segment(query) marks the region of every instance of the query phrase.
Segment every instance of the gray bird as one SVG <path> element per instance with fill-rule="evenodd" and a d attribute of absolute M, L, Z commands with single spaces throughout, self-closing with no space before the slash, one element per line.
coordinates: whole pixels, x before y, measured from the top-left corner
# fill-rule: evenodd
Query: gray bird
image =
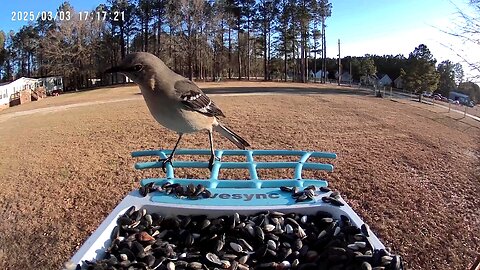
<path fill-rule="evenodd" d="M 205 93 L 193 82 L 169 69 L 162 60 L 152 54 L 144 52 L 135 52 L 127 55 L 120 65 L 111 68 L 105 71 L 107 73 L 119 72 L 125 75 L 138 85 L 149 110 L 155 120 L 163 126 L 178 133 L 179 137 L 170 155 L 165 159 L 161 159 L 162 163 L 162 169 L 165 171 L 166 162 L 172 164 L 172 160 L 176 149 L 183 135 L 187 133 L 192 133 L 204 130 L 208 131 L 210 145 L 211 155 L 208 166 L 211 171 L 213 164 L 216 159 L 213 144 L 213 130 L 217 131 L 236 145 L 238 148 L 243 149 L 250 146 L 249 143 L 227 127 L 218 122 L 218 116 L 226 117 L 223 113 Z"/>

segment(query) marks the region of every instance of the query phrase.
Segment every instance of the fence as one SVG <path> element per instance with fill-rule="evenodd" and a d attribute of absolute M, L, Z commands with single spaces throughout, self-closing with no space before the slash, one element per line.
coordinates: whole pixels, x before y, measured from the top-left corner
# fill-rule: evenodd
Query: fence
<path fill-rule="evenodd" d="M 422 103 L 423 103 L 442 108 L 444 108 L 446 112 L 455 112 L 463 115 L 464 118 L 468 116 L 480 122 L 480 105 L 478 105 L 471 107 L 460 104 L 455 104 L 449 101 L 443 101 L 434 99 L 436 98 L 422 96 Z M 402 89 L 397 89 L 390 86 L 383 86 L 379 87 L 375 86 L 358 86 L 363 89 L 367 89 L 373 91 L 374 95 L 378 96 L 387 97 L 390 99 L 397 98 L 406 98 L 413 99 L 418 102 L 418 95 L 413 92 Z"/>

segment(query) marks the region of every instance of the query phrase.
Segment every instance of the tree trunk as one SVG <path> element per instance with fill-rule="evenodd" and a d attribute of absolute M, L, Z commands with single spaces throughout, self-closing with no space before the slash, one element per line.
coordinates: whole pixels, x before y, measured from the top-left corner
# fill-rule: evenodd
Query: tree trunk
<path fill-rule="evenodd" d="M 189 53 L 188 60 L 188 76 L 191 81 L 193 78 L 193 53 Z"/>
<path fill-rule="evenodd" d="M 270 29 L 270 25 L 269 23 L 268 34 L 268 42 L 267 59 L 267 80 L 271 80 L 270 72 L 270 68 L 271 50 L 271 36 Z"/>
<path fill-rule="evenodd" d="M 288 57 L 287 48 L 287 34 L 285 29 L 284 36 L 284 81 L 287 82 L 287 55 Z"/>
<path fill-rule="evenodd" d="M 267 24 L 265 16 L 264 19 L 264 23 L 263 40 L 263 49 L 264 62 L 263 60 L 264 64 L 264 80 L 266 81 L 268 80 L 267 69 Z"/>
<path fill-rule="evenodd" d="M 173 25 L 169 24 L 170 33 L 169 34 L 169 58 L 172 59 L 172 50 L 173 52 L 172 46 L 173 42 L 172 41 L 173 37 L 173 33 L 172 26 Z"/>
<path fill-rule="evenodd" d="M 157 39 L 157 44 L 158 42 L 157 49 L 157 54 L 160 58 L 162 50 L 162 45 L 161 41 L 162 41 L 161 37 L 162 31 L 162 25 L 163 23 L 161 18 L 161 14 L 159 14 L 158 19 Z"/>
<path fill-rule="evenodd" d="M 192 42 L 192 24 L 191 17 L 188 17 L 187 22 L 188 22 L 187 27 L 188 35 L 187 39 L 188 49 L 188 58 L 187 62 L 188 68 L 188 76 L 191 81 L 193 78 L 193 58 L 195 54 L 193 49 Z"/>
<path fill-rule="evenodd" d="M 213 44 L 213 48 L 212 63 L 212 81 L 215 82 L 216 80 L 216 64 L 217 48 L 215 41 Z"/>
<path fill-rule="evenodd" d="M 315 84 L 316 82 L 316 75 L 317 71 L 316 66 L 317 47 L 317 43 L 316 36 L 314 36 L 314 58 L 313 65 L 314 79 L 313 77 Z M 316 30 L 316 25 L 315 28 Z"/>
<path fill-rule="evenodd" d="M 198 47 L 198 41 L 196 47 L 198 48 L 199 54 L 198 63 L 199 61 L 199 75 L 200 79 L 204 79 L 204 76 L 203 71 L 204 73 L 203 66 L 203 60 L 204 60 L 202 56 L 203 56 L 203 46 Z M 203 30 L 200 26 L 200 38 L 201 36 L 202 38 Z"/>
<path fill-rule="evenodd" d="M 231 70 L 232 62 L 232 52 L 231 35 L 231 28 L 229 25 L 228 30 L 228 41 L 229 57 L 228 72 L 228 76 L 230 80 L 232 77 L 232 68 Z"/>
<path fill-rule="evenodd" d="M 323 63 L 322 68 L 323 72 L 322 77 L 322 83 L 324 83 L 325 84 L 327 80 L 326 65 L 326 47 L 325 28 L 325 17 L 322 17 L 322 65 Z"/>
<path fill-rule="evenodd" d="M 148 52 L 149 50 L 149 30 L 150 12 L 150 7 L 148 2 L 145 2 L 145 9 L 144 29 L 144 36 L 145 52 Z"/>
<path fill-rule="evenodd" d="M 242 77 L 241 72 L 241 66 L 242 64 L 241 59 L 241 55 L 240 50 L 241 52 L 240 33 L 241 35 L 240 26 L 240 18 L 238 18 L 238 22 L 237 26 L 238 26 L 237 40 L 238 46 L 238 80 L 241 80 Z"/>
<path fill-rule="evenodd" d="M 308 36 L 306 37 L 306 41 L 305 57 L 306 75 L 306 79 L 307 83 L 309 82 L 310 68 L 311 68 L 310 65 L 309 61 L 310 49 L 308 45 Z"/>
<path fill-rule="evenodd" d="M 292 41 L 292 53 L 293 69 L 292 81 L 294 82 L 297 81 L 296 78 L 298 74 L 297 73 L 297 65 L 296 60 L 295 43 L 295 38 L 293 38 Z"/>
<path fill-rule="evenodd" d="M 247 80 L 250 80 L 250 69 L 251 65 L 250 60 L 250 18 L 248 18 L 247 21 Z"/>
<path fill-rule="evenodd" d="M 148 39 L 148 16 L 147 16 L 144 23 L 145 23 L 144 28 L 145 32 L 144 30 L 144 51 L 147 52 L 148 52 L 148 42 L 149 44 Z"/>
<path fill-rule="evenodd" d="M 158 51 L 158 23 L 156 24 L 154 24 L 153 35 L 154 40 L 153 45 L 153 50 L 152 50 L 155 55 L 159 56 Z"/>
<path fill-rule="evenodd" d="M 31 62 L 30 53 L 27 53 L 27 77 L 30 77 L 31 75 L 31 68 L 30 70 Z"/>
<path fill-rule="evenodd" d="M 302 30 L 301 37 L 301 51 L 300 62 L 301 82 L 304 83 L 306 82 L 305 77 L 305 40 L 304 32 Z"/>

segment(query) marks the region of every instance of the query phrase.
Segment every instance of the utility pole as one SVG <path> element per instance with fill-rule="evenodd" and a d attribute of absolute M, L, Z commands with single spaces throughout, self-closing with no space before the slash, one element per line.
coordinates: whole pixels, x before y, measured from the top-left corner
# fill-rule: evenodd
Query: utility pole
<path fill-rule="evenodd" d="M 340 45 L 340 39 L 338 39 L 338 84 L 340 87 L 341 75 L 341 62 Z"/>

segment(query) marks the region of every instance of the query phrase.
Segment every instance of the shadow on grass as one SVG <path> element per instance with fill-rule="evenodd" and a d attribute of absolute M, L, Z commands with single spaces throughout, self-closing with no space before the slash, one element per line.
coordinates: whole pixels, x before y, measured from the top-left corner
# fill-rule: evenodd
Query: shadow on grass
<path fill-rule="evenodd" d="M 268 93 L 274 94 L 278 93 L 285 94 L 337 94 L 354 95 L 367 96 L 372 94 L 371 91 L 360 89 L 345 89 L 323 88 L 311 88 L 284 86 L 286 87 L 280 87 L 239 87 L 217 88 L 201 88 L 207 94 L 257 94 L 255 93 L 270 94 Z"/>
<path fill-rule="evenodd" d="M 207 94 L 255 94 L 259 93 L 264 94 L 272 93 L 273 94 L 277 93 L 288 94 L 335 94 L 356 95 L 365 96 L 372 95 L 372 91 L 370 90 L 355 88 L 346 88 L 342 89 L 338 88 L 327 88 L 305 87 L 293 87 L 285 85 L 287 86 L 263 87 L 228 87 L 210 88 L 206 87 L 201 89 Z M 122 87 L 129 86 L 135 86 L 135 83 L 127 83 L 125 84 L 118 84 L 105 86 L 101 86 L 90 88 L 80 89 L 77 91 L 66 91 L 61 94 L 65 95 L 92 91 L 101 89 Z M 135 95 L 141 95 L 140 91 L 139 93 L 135 93 Z"/>
<path fill-rule="evenodd" d="M 132 86 L 136 86 L 136 84 L 134 83 L 123 83 L 125 84 L 120 83 L 120 84 L 107 85 L 103 86 L 97 86 L 95 87 L 78 89 L 77 91 L 73 90 L 64 91 L 62 94 L 62 95 L 73 94 L 77 93 L 86 92 L 103 89 L 116 88 L 121 87 Z"/>

